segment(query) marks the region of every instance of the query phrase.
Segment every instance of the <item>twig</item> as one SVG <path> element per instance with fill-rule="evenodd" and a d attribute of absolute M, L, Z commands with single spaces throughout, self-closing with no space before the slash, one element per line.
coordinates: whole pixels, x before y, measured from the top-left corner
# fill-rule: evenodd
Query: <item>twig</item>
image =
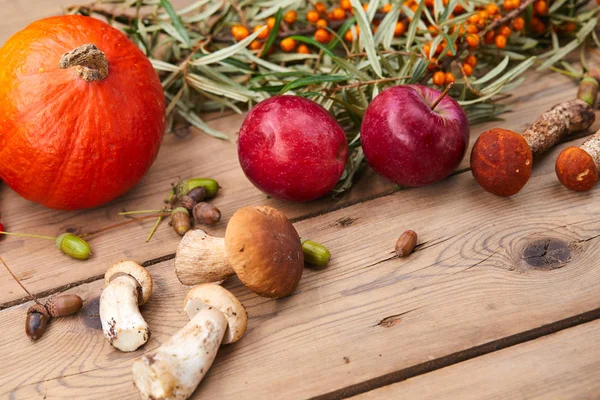
<path fill-rule="evenodd" d="M 348 89 L 354 88 L 362 86 L 382 83 L 394 81 L 403 79 L 407 79 L 412 76 L 399 76 L 397 77 L 381 78 L 376 80 L 364 81 L 352 84 L 342 86 L 338 86 L 327 90 L 326 91 L 333 93 L 343 90 Z"/>
<path fill-rule="evenodd" d="M 30 297 L 34 302 L 40 305 L 42 305 L 41 304 L 36 297 L 29 292 L 21 282 L 15 275 L 8 266 L 2 258 L 0 256 L 0 260 L 8 272 L 12 277 L 21 287 Z"/>
<path fill-rule="evenodd" d="M 157 229 L 163 218 L 162 214 L 161 216 L 159 216 L 156 222 L 146 240 L 146 242 L 149 242 L 153 236 Z M 169 196 L 165 202 L 165 206 L 164 206 L 162 211 L 163 213 L 167 211 L 169 206 L 175 195 L 175 189 L 173 188 Z"/>

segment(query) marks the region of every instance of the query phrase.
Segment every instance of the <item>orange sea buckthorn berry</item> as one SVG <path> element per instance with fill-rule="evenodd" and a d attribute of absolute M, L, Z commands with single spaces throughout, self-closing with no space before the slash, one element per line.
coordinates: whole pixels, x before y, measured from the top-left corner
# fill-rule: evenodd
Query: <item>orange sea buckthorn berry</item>
<path fill-rule="evenodd" d="M 426 57 L 430 57 L 429 56 L 431 49 L 431 48 L 430 44 L 427 44 L 423 45 L 423 52 L 424 52 Z"/>
<path fill-rule="evenodd" d="M 538 18 L 534 16 L 534 17 L 531 18 L 530 25 L 533 30 L 535 33 L 540 34 L 544 32 L 546 28 L 545 24 Z"/>
<path fill-rule="evenodd" d="M 462 65 L 463 69 L 464 75 L 468 77 L 472 75 L 473 71 L 473 66 L 469 65 L 471 64 L 464 64 Z"/>
<path fill-rule="evenodd" d="M 478 14 L 474 14 L 468 18 L 468 22 L 470 22 L 472 24 L 477 24 L 480 20 L 480 16 Z"/>
<path fill-rule="evenodd" d="M 344 35 L 344 40 L 347 42 L 352 42 L 354 38 L 351 30 L 348 30 Z"/>
<path fill-rule="evenodd" d="M 245 26 L 239 25 L 234 25 L 231 29 L 231 33 L 234 38 L 236 41 L 240 41 L 244 39 L 249 36 L 249 31 Z"/>
<path fill-rule="evenodd" d="M 524 29 L 525 25 L 525 20 L 521 17 L 516 17 L 513 21 L 512 25 L 514 30 L 516 31 L 520 31 Z"/>
<path fill-rule="evenodd" d="M 478 35 L 474 34 L 467 34 L 465 39 L 467 43 L 470 48 L 476 48 L 479 44 L 480 39 Z"/>
<path fill-rule="evenodd" d="M 266 24 L 269 29 L 270 30 L 274 28 L 276 20 L 274 17 L 270 17 L 266 20 Z"/>
<path fill-rule="evenodd" d="M 439 29 L 433 25 L 429 25 L 428 27 L 428 31 L 434 36 L 435 36 L 439 33 Z"/>
<path fill-rule="evenodd" d="M 457 4 L 454 10 L 454 13 L 459 14 L 461 14 L 465 12 L 465 11 L 464 7 L 460 4 Z"/>
<path fill-rule="evenodd" d="M 512 31 L 508 26 L 504 25 L 499 28 L 498 33 L 500 35 L 502 35 L 506 37 L 510 36 L 512 33 Z"/>
<path fill-rule="evenodd" d="M 318 28 L 314 34 L 314 39 L 319 42 L 322 43 L 328 43 L 330 39 L 330 36 L 328 31 L 322 28 Z"/>
<path fill-rule="evenodd" d="M 343 9 L 338 7 L 339 8 L 335 8 L 332 12 L 332 15 L 334 20 L 342 20 L 344 19 L 346 14 L 344 10 Z"/>
<path fill-rule="evenodd" d="M 418 7 L 418 4 L 414 4 L 409 7 L 413 12 L 417 12 L 416 11 Z"/>
<path fill-rule="evenodd" d="M 319 12 L 315 10 L 311 10 L 307 12 L 306 17 L 307 21 L 311 23 L 316 23 L 319 19 Z"/>
<path fill-rule="evenodd" d="M 283 18 L 286 23 L 291 24 L 292 24 L 296 21 L 297 17 L 297 12 L 294 10 L 291 10 L 287 11 Z"/>
<path fill-rule="evenodd" d="M 432 80 L 434 85 L 442 87 L 443 85 L 444 87 L 446 77 L 446 73 L 442 71 L 439 70 L 433 74 Z"/>
<path fill-rule="evenodd" d="M 325 4 L 321 2 L 317 2 L 315 5 L 315 9 L 320 13 L 325 13 L 327 10 L 327 8 Z"/>
<path fill-rule="evenodd" d="M 324 28 L 328 26 L 328 23 L 326 19 L 319 19 L 316 24 L 317 27 L 320 28 Z"/>
<path fill-rule="evenodd" d="M 453 55 L 451 50 L 448 50 L 446 54 L 448 57 L 452 57 Z M 456 54 L 457 48 L 456 44 L 455 43 L 454 46 L 454 50 Z M 447 46 L 447 45 L 443 47 L 445 48 L 449 46 Z"/>
<path fill-rule="evenodd" d="M 300 44 L 297 49 L 297 53 L 302 54 L 310 54 L 310 51 L 307 45 L 303 44 Z"/>
<path fill-rule="evenodd" d="M 495 33 L 494 31 L 488 31 L 484 36 L 484 41 L 486 44 L 490 44 L 494 43 Z"/>
<path fill-rule="evenodd" d="M 268 37 L 269 33 L 269 29 L 265 29 L 256 37 L 259 39 L 265 39 Z M 256 26 L 253 28 L 253 32 L 255 33 L 259 31 L 259 30 L 263 28 L 263 25 L 259 25 L 261 26 Z"/>
<path fill-rule="evenodd" d="M 437 59 L 435 58 L 431 58 L 431 60 L 429 64 L 428 65 L 428 70 L 434 70 L 438 67 L 437 63 Z"/>
<path fill-rule="evenodd" d="M 348 11 L 352 10 L 352 6 L 350 0 L 341 0 L 340 2 L 340 6 L 343 10 Z"/>
<path fill-rule="evenodd" d="M 296 42 L 294 39 L 290 38 L 286 38 L 280 41 L 280 48 L 285 52 L 290 52 L 294 50 L 296 46 Z"/>
<path fill-rule="evenodd" d="M 500 9 L 497 4 L 493 3 L 491 3 L 486 6 L 486 10 L 490 15 L 494 15 L 500 12 Z"/>
<path fill-rule="evenodd" d="M 381 12 L 386 13 L 390 12 L 392 8 L 392 4 L 388 3 L 389 4 L 385 4 L 381 9 Z"/>
<path fill-rule="evenodd" d="M 362 7 L 365 12 L 368 10 L 368 4 L 366 3 L 361 5 L 363 6 Z"/>
<path fill-rule="evenodd" d="M 477 64 L 477 60 L 476 56 L 472 55 L 467 56 L 465 60 L 465 64 L 468 65 L 469 65 L 474 68 Z"/>
<path fill-rule="evenodd" d="M 455 81 L 455 77 L 452 72 L 447 72 L 445 75 L 445 84 L 454 83 Z"/>
<path fill-rule="evenodd" d="M 507 40 L 506 36 L 502 35 L 497 35 L 495 38 L 495 44 L 498 49 L 504 49 L 506 46 Z"/>
<path fill-rule="evenodd" d="M 256 40 L 255 40 L 251 42 L 249 48 L 252 50 L 258 50 L 262 47 L 262 43 Z"/>
<path fill-rule="evenodd" d="M 576 30 L 577 26 L 577 24 L 573 22 L 567 22 L 562 26 L 562 30 L 565 32 L 570 33 Z"/>
<path fill-rule="evenodd" d="M 479 29 L 475 25 L 469 24 L 468 26 L 467 24 L 466 31 L 468 33 L 478 33 Z"/>
<path fill-rule="evenodd" d="M 432 7 L 434 6 L 434 0 L 425 0 L 425 4 L 426 6 L 431 8 Z"/>
<path fill-rule="evenodd" d="M 394 36 L 397 37 L 401 36 L 402 35 L 406 32 L 406 26 L 404 22 L 402 21 L 400 21 L 396 23 L 394 30 Z"/>
<path fill-rule="evenodd" d="M 478 12 L 478 14 L 480 18 L 480 22 L 482 22 L 488 19 L 490 15 L 487 10 L 482 10 Z"/>
<path fill-rule="evenodd" d="M 548 5 L 546 1 L 544 0 L 539 0 L 535 2 L 533 6 L 535 12 L 540 15 L 546 15 L 548 11 Z"/>
<path fill-rule="evenodd" d="M 433 83 L 438 86 L 443 86 L 446 80 L 446 74 L 442 71 L 438 71 L 434 73 L 433 78 Z"/>

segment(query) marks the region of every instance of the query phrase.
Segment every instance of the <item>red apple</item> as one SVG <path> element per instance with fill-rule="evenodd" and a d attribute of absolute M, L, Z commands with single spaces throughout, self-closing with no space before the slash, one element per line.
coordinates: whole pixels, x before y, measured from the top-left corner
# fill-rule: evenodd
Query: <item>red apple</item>
<path fill-rule="evenodd" d="M 242 169 L 251 182 L 262 191 L 274 197 L 295 201 L 309 201 L 321 197 L 331 190 L 339 180 L 344 170 L 348 156 L 348 144 L 345 132 L 328 111 L 316 103 L 306 98 L 286 95 L 273 97 L 258 104 L 248 113 L 241 127 L 238 140 L 238 155 Z"/>
<path fill-rule="evenodd" d="M 459 104 L 449 96 L 445 96 L 432 111 L 431 107 L 442 93 L 432 88 L 419 85 L 404 85 L 390 88 L 383 91 L 370 103 L 363 118 L 361 129 L 361 142 L 367 162 L 378 174 L 402 186 L 421 186 L 438 181 L 448 176 L 457 168 L 464 156 L 469 143 L 469 126 L 466 114 Z"/>

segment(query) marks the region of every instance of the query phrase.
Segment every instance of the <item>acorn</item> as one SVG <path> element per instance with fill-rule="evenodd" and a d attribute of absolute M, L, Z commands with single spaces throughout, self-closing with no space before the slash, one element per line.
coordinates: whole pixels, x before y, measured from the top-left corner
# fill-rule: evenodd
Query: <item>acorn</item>
<path fill-rule="evenodd" d="M 175 191 L 177 198 L 181 201 L 183 201 L 185 195 L 186 195 L 193 189 L 199 187 L 204 187 L 206 191 L 205 198 L 209 199 L 215 196 L 218 192 L 220 188 L 217 181 L 213 179 L 207 178 L 194 178 L 187 180 L 181 180 L 175 187 Z"/>
<path fill-rule="evenodd" d="M 88 243 L 80 237 L 75 235 L 71 233 L 64 233 L 56 238 L 56 245 L 59 250 L 65 254 L 73 258 L 81 260 L 86 260 L 90 257 L 91 253 L 91 249 Z"/>
<path fill-rule="evenodd" d="M 83 307 L 83 301 L 79 296 L 70 294 L 51 296 L 44 305 L 37 303 L 33 305 L 28 309 L 27 313 L 25 331 L 28 337 L 34 341 L 39 339 L 44 333 L 48 324 L 52 318 L 68 316 L 76 313 Z"/>
<path fill-rule="evenodd" d="M 40 338 L 44 333 L 46 329 L 47 325 L 51 318 L 45 306 L 41 304 L 35 304 L 28 309 L 27 313 L 25 331 L 26 335 L 32 340 L 34 341 Z"/>
<path fill-rule="evenodd" d="M 186 208 L 182 207 L 178 207 L 172 211 L 171 216 L 172 224 L 174 231 L 178 234 L 182 236 L 191 229 L 191 221 L 189 212 Z"/>
<path fill-rule="evenodd" d="M 314 266 L 322 267 L 326 266 L 330 262 L 331 254 L 327 248 L 320 244 L 311 240 L 305 239 L 301 240 L 304 259 L 305 262 Z"/>
<path fill-rule="evenodd" d="M 196 204 L 193 210 L 193 214 L 195 222 L 197 223 L 213 225 L 219 222 L 221 218 L 221 213 L 219 209 L 213 205 L 205 202 L 200 203 Z"/>
<path fill-rule="evenodd" d="M 181 201 L 184 207 L 189 211 L 193 210 L 194 206 L 205 199 L 206 195 L 206 189 L 204 186 L 200 186 L 194 188 L 184 195 Z"/>

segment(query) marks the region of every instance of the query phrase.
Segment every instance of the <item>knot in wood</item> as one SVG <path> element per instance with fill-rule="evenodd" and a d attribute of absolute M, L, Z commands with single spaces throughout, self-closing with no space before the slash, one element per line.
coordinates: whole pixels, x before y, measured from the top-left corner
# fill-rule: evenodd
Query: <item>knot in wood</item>
<path fill-rule="evenodd" d="M 555 238 L 547 238 L 528 243 L 523 252 L 523 258 L 527 264 L 533 267 L 544 270 L 550 270 L 560 268 L 570 261 L 572 253 L 569 243 Z"/>

